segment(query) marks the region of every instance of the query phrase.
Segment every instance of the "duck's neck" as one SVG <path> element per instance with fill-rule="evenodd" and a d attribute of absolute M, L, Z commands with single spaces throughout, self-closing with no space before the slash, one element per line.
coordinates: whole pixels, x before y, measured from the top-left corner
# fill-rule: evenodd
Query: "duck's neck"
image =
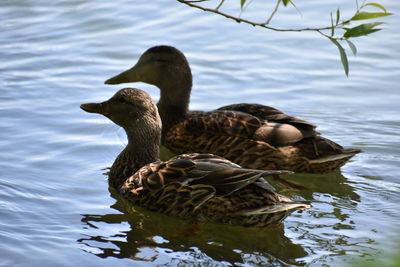
<path fill-rule="evenodd" d="M 109 175 L 109 184 L 118 190 L 119 190 L 126 180 L 138 170 L 145 165 L 159 160 L 159 154 L 160 134 L 142 130 L 147 127 L 138 127 L 134 129 L 125 129 L 128 139 L 128 143 L 124 150 L 118 155 L 111 168 Z"/>
<path fill-rule="evenodd" d="M 162 134 L 163 138 L 173 125 L 185 119 L 189 111 L 188 109 L 190 100 L 190 96 L 192 85 L 192 77 L 190 72 L 185 75 L 181 75 L 180 79 L 172 79 L 167 82 L 167 84 L 159 85 L 160 89 L 160 99 L 157 105 L 160 115 L 162 122 Z"/>

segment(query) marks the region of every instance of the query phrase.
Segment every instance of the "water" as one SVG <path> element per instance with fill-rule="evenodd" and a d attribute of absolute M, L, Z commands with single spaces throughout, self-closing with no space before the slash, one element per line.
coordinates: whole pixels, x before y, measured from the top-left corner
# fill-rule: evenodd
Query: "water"
<path fill-rule="evenodd" d="M 383 31 L 355 41 L 359 49 L 358 57 L 350 56 L 350 77 L 346 78 L 340 65 L 337 49 L 328 41 L 313 33 L 276 33 L 235 23 L 220 17 L 195 10 L 173 1 L 60 1 L 56 2 L 15 0 L 0 2 L 1 33 L 0 46 L 1 93 L 0 100 L 0 266 L 108 266 L 197 265 L 219 266 L 240 265 L 329 265 L 342 266 L 355 259 L 361 260 L 386 256 L 385 251 L 395 250 L 400 242 L 399 223 L 400 180 L 398 176 L 400 160 L 399 116 L 400 50 L 399 16 L 388 17 Z M 307 187 L 303 192 L 280 188 L 281 192 L 296 199 L 308 201 L 313 207 L 301 213 L 293 213 L 281 226 L 263 230 L 207 224 L 194 236 L 181 234 L 190 227 L 184 222 L 128 205 L 108 188 L 105 172 L 126 143 L 124 132 L 105 118 L 81 111 L 78 106 L 84 102 L 105 100 L 122 86 L 103 86 L 104 80 L 133 65 L 141 53 L 152 45 L 167 44 L 178 47 L 188 56 L 194 75 L 191 108 L 209 110 L 223 105 L 240 102 L 256 102 L 270 105 L 319 125 L 319 132 L 343 145 L 364 149 L 364 153 L 357 156 L 339 172 L 325 175 L 295 175 L 289 178 Z M 352 1 L 330 1 L 321 6 L 316 0 L 298 4 L 304 17 L 297 15 L 293 8 L 282 9 L 274 21 L 286 26 L 329 23 L 329 12 L 340 4 L 344 8 L 353 8 Z M 395 1 L 379 1 L 392 12 L 399 14 L 400 7 Z M 134 86 L 147 90 L 157 101 L 159 90 L 143 83 Z M 263 15 L 264 10 L 248 10 L 249 15 Z"/>

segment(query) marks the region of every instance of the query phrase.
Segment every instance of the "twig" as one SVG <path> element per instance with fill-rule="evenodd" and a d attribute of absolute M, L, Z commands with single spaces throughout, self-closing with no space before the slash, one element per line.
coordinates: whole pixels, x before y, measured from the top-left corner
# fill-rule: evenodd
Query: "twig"
<path fill-rule="evenodd" d="M 191 3 L 196 3 L 210 1 L 208 0 L 187 0 L 184 2 Z"/>
<path fill-rule="evenodd" d="M 194 4 L 191 2 L 187 0 L 176 0 L 179 2 L 187 5 L 192 7 L 200 9 L 204 11 L 214 13 L 225 17 L 233 20 L 239 23 L 243 23 L 264 28 L 275 31 L 284 32 L 291 32 L 312 31 L 316 31 L 318 32 L 324 30 L 328 30 L 332 28 L 332 26 L 329 26 L 317 28 L 310 28 L 288 29 L 284 29 L 267 26 L 265 23 L 260 23 L 236 17 L 220 11 L 216 9 L 207 8 L 199 5 Z M 339 28 L 349 23 L 350 23 L 351 20 L 347 20 L 337 24 L 337 28 Z"/>
<path fill-rule="evenodd" d="M 281 2 L 281 0 L 278 0 L 276 5 L 273 11 L 270 16 L 265 23 L 263 23 L 264 25 L 268 25 L 277 11 Z"/>
<path fill-rule="evenodd" d="M 216 10 L 217 10 L 221 7 L 225 0 L 221 0 L 221 1 L 217 7 L 216 6 Z"/>
<path fill-rule="evenodd" d="M 317 32 L 325 37 L 326 37 L 330 39 L 341 40 L 345 40 L 348 38 L 342 37 L 336 37 L 330 36 L 324 33 L 320 30 L 316 30 L 316 32 Z"/>

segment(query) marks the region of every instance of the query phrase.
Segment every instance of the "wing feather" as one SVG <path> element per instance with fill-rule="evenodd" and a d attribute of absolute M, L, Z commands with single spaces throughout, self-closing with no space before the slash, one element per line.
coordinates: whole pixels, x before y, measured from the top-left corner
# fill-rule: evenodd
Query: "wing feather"
<path fill-rule="evenodd" d="M 243 112 L 254 116 L 262 120 L 272 121 L 274 122 L 290 124 L 301 130 L 306 137 L 318 134 L 315 130 L 316 126 L 302 119 L 288 115 L 281 111 L 272 107 L 258 104 L 239 103 L 241 104 L 234 104 L 221 107 L 216 110 L 227 110 Z"/>

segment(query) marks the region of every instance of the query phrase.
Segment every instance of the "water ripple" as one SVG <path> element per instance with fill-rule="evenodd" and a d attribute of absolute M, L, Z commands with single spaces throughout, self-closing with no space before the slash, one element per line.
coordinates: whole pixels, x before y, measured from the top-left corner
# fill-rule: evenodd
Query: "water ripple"
<path fill-rule="evenodd" d="M 354 256 L 373 258 L 388 247 L 395 247 L 400 237 L 392 237 L 400 228 L 399 199 L 400 113 L 398 88 L 400 73 L 398 16 L 389 16 L 384 30 L 355 42 L 359 49 L 358 57 L 349 56 L 351 71 L 348 79 L 343 73 L 336 46 L 313 33 L 278 33 L 250 27 L 187 7 L 175 1 L 121 1 L 117 2 L 76 0 L 55 2 L 15 0 L 0 2 L 1 29 L 0 50 L 0 93 L 0 217 L 1 266 L 25 265 L 42 267 L 44 257 L 48 266 L 88 266 L 133 265 L 187 265 L 234 266 L 343 265 Z M 325 136 L 345 146 L 361 148 L 364 152 L 356 157 L 339 172 L 325 175 L 294 175 L 287 178 L 306 187 L 302 192 L 279 187 L 281 193 L 312 204 L 311 209 L 291 216 L 277 228 L 260 230 L 209 224 L 203 224 L 201 233 L 192 237 L 179 236 L 190 225 L 179 220 L 130 206 L 109 190 L 105 172 L 126 143 L 124 131 L 101 117 L 83 112 L 79 107 L 82 102 L 102 101 L 111 96 L 118 87 L 104 86 L 104 80 L 133 65 L 141 54 L 152 45 L 173 44 L 186 54 L 195 76 L 190 108 L 210 110 L 229 103 L 246 102 L 270 105 L 319 125 L 318 130 Z M 303 17 L 292 7 L 282 8 L 272 23 L 284 27 L 303 27 L 328 24 L 321 17 L 337 7 L 352 9 L 354 3 L 343 0 L 321 4 L 316 0 L 298 4 Z M 243 16 L 266 16 L 262 1 L 256 2 Z M 149 91 L 154 99 L 158 99 L 159 91 L 155 87 L 140 83 L 132 85 Z M 398 7 L 394 1 L 381 0 L 390 12 L 398 13 Z M 227 10 L 237 7 L 235 1 L 227 1 Z M 352 16 L 344 11 L 341 17 Z"/>

